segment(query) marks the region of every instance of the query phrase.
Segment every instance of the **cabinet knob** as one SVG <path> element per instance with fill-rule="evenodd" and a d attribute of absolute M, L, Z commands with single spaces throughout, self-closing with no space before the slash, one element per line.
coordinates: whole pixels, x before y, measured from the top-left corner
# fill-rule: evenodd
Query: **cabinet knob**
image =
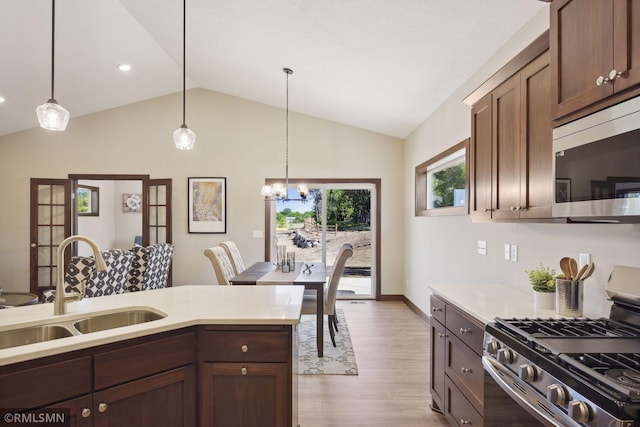
<path fill-rule="evenodd" d="M 438 333 L 438 337 L 441 338 L 446 338 L 448 335 L 444 333 Z"/>
<path fill-rule="evenodd" d="M 105 403 L 100 403 L 98 407 L 98 409 L 100 413 L 104 413 L 107 409 L 107 404 Z"/>
<path fill-rule="evenodd" d="M 598 77 L 596 80 L 596 85 L 599 86 L 605 85 L 609 83 L 610 81 L 609 77 L 599 76 Z"/>
<path fill-rule="evenodd" d="M 460 328 L 460 333 L 463 334 L 467 333 L 467 334 L 472 332 L 471 329 L 467 328 Z"/>
<path fill-rule="evenodd" d="M 88 408 L 83 408 L 81 414 L 82 417 L 84 418 L 88 418 L 91 414 L 91 410 Z"/>
<path fill-rule="evenodd" d="M 473 423 L 469 420 L 461 419 L 460 422 L 461 425 L 470 425 Z"/>
<path fill-rule="evenodd" d="M 515 206 L 512 206 L 510 207 L 511 211 L 515 212 L 515 211 L 519 210 L 519 208 Z"/>
<path fill-rule="evenodd" d="M 470 368 L 461 367 L 461 371 L 463 374 L 466 373 L 472 373 L 472 369 Z"/>
<path fill-rule="evenodd" d="M 247 345 L 242 345 L 241 347 L 241 351 L 244 353 L 248 352 L 248 350 L 249 350 Z"/>
<path fill-rule="evenodd" d="M 30 246 L 32 248 L 36 248 L 37 246 L 37 244 L 35 243 L 31 243 Z"/>
<path fill-rule="evenodd" d="M 608 76 L 611 81 L 615 80 L 616 78 L 620 78 L 626 72 L 624 71 L 618 71 L 614 69 L 609 72 L 609 76 Z"/>
<path fill-rule="evenodd" d="M 246 367 L 242 367 L 241 370 L 241 375 L 247 375 L 248 371 Z"/>

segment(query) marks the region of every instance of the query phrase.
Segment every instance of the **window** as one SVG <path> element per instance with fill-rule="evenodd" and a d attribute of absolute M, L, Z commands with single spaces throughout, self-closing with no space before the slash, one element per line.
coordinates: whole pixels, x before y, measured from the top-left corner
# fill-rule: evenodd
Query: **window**
<path fill-rule="evenodd" d="M 466 139 L 453 147 L 416 167 L 415 172 L 416 199 L 415 216 L 458 215 L 468 214 L 468 191 L 469 187 L 468 180 L 468 155 L 469 139 Z"/>
<path fill-rule="evenodd" d="M 78 215 L 85 216 L 99 216 L 99 188 L 97 187 L 83 185 L 79 185 L 77 192 L 77 209 Z"/>

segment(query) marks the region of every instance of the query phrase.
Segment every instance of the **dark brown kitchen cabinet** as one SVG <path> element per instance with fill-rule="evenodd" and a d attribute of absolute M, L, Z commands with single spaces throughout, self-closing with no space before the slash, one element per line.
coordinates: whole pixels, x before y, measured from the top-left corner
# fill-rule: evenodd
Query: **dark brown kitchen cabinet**
<path fill-rule="evenodd" d="M 551 3 L 550 14 L 550 37 L 552 92 L 552 119 L 561 119 L 555 124 L 561 124 L 622 101 L 640 93 L 640 6 L 640 0 L 556 0 Z"/>
<path fill-rule="evenodd" d="M 68 409 L 71 417 L 70 426 L 101 426 L 136 427 L 144 426 L 191 427 L 196 423 L 194 358 L 195 332 L 174 331 L 125 341 L 0 367 L 0 408 L 19 408 L 23 410 L 56 409 Z"/>
<path fill-rule="evenodd" d="M 297 410 L 295 406 L 297 389 L 297 377 L 293 371 L 293 361 L 297 359 L 297 346 L 295 342 L 294 327 L 280 325 L 235 327 L 211 325 L 199 328 L 198 351 L 199 368 L 200 427 L 244 427 L 255 426 L 274 427 L 297 426 Z"/>
<path fill-rule="evenodd" d="M 551 166 L 552 154 L 552 137 L 549 100 L 550 81 L 548 52 L 547 50 L 472 105 L 471 169 L 471 213 L 473 221 L 527 219 L 532 218 L 547 218 L 551 217 L 552 192 L 553 186 Z"/>
<path fill-rule="evenodd" d="M 481 359 L 484 330 L 482 323 L 438 296 L 431 295 L 431 385 L 432 409 L 443 413 L 451 425 L 467 425 L 465 421 L 471 421 L 473 426 L 482 425 L 484 406 L 484 372 Z"/>

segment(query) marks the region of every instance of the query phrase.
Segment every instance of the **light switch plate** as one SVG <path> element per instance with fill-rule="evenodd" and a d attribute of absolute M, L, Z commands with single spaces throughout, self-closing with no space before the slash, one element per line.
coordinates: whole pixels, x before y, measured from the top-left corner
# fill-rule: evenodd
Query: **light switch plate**
<path fill-rule="evenodd" d="M 516 245 L 511 245 L 511 261 L 512 261 L 516 262 L 518 259 L 518 246 Z"/>
<path fill-rule="evenodd" d="M 510 246 L 509 244 L 505 244 L 504 247 L 504 257 L 506 261 L 510 260 Z"/>
<path fill-rule="evenodd" d="M 588 265 L 591 261 L 591 254 L 587 253 L 580 253 L 579 258 L 579 268 L 583 267 L 584 265 Z"/>
<path fill-rule="evenodd" d="M 482 240 L 478 240 L 477 243 L 477 253 L 481 255 L 486 255 L 487 253 L 487 242 Z"/>

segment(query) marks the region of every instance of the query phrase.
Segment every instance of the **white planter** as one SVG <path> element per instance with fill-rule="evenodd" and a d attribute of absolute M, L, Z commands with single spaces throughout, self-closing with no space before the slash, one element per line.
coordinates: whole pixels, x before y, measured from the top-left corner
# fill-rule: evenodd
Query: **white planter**
<path fill-rule="evenodd" d="M 538 292 L 534 291 L 534 305 L 535 309 L 544 310 L 555 310 L 555 302 L 556 296 L 555 292 Z"/>

